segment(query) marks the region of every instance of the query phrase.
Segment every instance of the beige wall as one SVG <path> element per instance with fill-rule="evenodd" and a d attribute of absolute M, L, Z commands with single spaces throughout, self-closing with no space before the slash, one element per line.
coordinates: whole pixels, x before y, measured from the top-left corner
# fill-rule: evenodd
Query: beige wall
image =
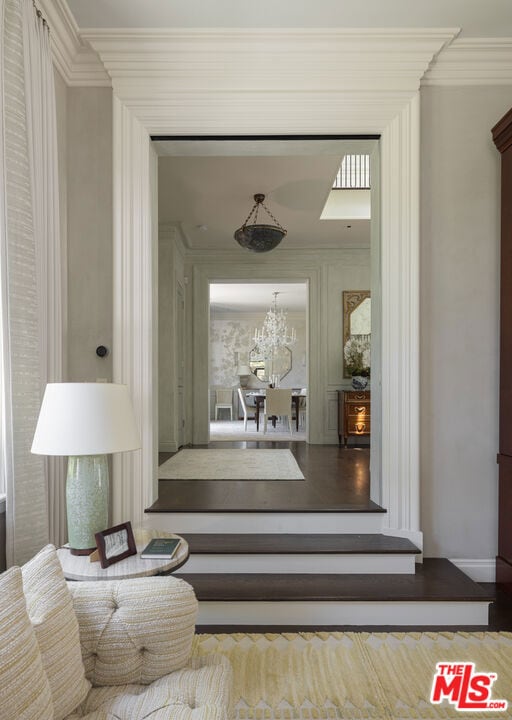
<path fill-rule="evenodd" d="M 512 87 L 422 88 L 421 137 L 421 325 L 421 487 L 422 521 L 426 555 L 459 558 L 492 558 L 496 554 L 497 534 L 497 476 L 496 455 L 498 447 L 499 197 L 499 155 L 492 142 L 490 129 L 512 104 Z"/>
<path fill-rule="evenodd" d="M 112 162 L 112 91 L 108 88 L 71 88 L 67 88 L 67 223 L 68 307 L 68 376 L 70 381 L 94 381 L 100 377 L 112 381 L 112 354 L 102 360 L 95 355 L 97 345 L 106 345 L 112 351 Z"/>

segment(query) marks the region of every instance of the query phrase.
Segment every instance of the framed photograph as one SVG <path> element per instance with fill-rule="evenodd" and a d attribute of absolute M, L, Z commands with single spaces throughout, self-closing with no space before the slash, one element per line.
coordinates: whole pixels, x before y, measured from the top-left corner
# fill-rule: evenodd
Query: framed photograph
<path fill-rule="evenodd" d="M 101 567 L 106 568 L 115 563 L 125 558 L 136 554 L 137 550 L 130 521 L 94 534 L 95 536 Z"/>

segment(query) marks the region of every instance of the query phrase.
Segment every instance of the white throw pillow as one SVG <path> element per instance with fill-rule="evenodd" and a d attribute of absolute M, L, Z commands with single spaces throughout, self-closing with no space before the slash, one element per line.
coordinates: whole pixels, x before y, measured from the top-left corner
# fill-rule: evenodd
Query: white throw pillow
<path fill-rule="evenodd" d="M 41 654 L 32 625 L 28 616 L 23 591 L 21 568 L 14 567 L 0 576 L 0 720 L 54 720 L 54 716 L 51 692 L 48 680 L 44 671 Z"/>
<path fill-rule="evenodd" d="M 23 583 L 28 613 L 34 628 L 41 652 L 43 666 L 49 681 L 53 700 L 55 720 L 62 720 L 74 710 L 86 697 L 91 684 L 86 680 L 80 645 L 78 623 L 73 607 L 73 602 L 64 577 L 61 565 L 54 546 L 48 545 L 22 567 Z"/>

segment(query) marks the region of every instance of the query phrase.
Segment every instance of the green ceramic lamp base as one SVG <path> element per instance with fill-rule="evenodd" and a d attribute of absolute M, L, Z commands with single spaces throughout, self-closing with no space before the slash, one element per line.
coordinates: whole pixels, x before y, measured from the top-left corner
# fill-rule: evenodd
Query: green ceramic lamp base
<path fill-rule="evenodd" d="M 68 466 L 66 492 L 68 531 L 69 546 L 72 554 L 82 555 L 89 554 L 96 549 L 95 533 L 108 529 L 108 507 L 109 485 L 108 464 L 106 455 L 90 455 L 88 456 L 69 456 L 68 461 Z"/>

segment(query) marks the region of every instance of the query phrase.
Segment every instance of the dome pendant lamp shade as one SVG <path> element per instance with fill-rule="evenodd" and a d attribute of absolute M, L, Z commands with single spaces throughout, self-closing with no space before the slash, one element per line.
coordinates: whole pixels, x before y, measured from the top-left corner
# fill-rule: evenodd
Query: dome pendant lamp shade
<path fill-rule="evenodd" d="M 254 252 L 267 252 L 274 249 L 283 239 L 287 232 L 280 224 L 268 209 L 264 203 L 265 195 L 260 193 L 254 195 L 255 203 L 243 225 L 235 231 L 234 237 L 240 246 Z M 274 222 L 274 225 L 257 223 L 260 205 Z"/>
<path fill-rule="evenodd" d="M 140 437 L 126 385 L 106 383 L 49 383 L 46 388 L 31 450 L 34 454 L 62 456 L 68 456 L 68 467 L 66 493 L 69 545 L 73 555 L 89 554 L 96 548 L 95 533 L 108 529 L 108 507 L 109 485 L 107 454 L 132 450 L 140 448 Z"/>

